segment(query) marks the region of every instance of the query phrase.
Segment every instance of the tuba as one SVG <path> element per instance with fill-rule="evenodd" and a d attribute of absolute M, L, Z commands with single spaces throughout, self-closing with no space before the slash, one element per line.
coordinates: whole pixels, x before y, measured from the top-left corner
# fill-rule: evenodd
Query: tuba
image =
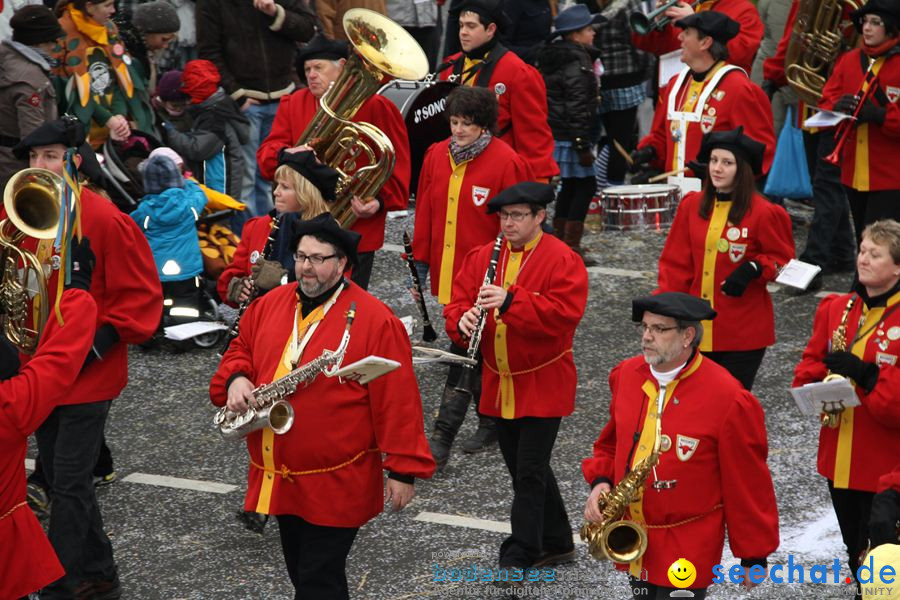
<path fill-rule="evenodd" d="M 843 48 L 849 48 L 854 45 L 856 36 L 845 37 L 841 27 L 845 7 L 856 11 L 864 2 L 860 0 L 800 0 L 800 2 L 785 59 L 785 73 L 788 83 L 796 92 L 800 100 L 809 105 L 816 106 L 819 102 L 826 79 L 835 60 Z"/>
<path fill-rule="evenodd" d="M 339 75 L 320 100 L 320 106 L 295 145 L 310 145 L 320 161 L 337 170 L 340 176 L 331 212 L 341 226 L 348 229 L 357 219 L 351 209 L 351 201 L 354 196 L 363 198 L 375 195 L 391 175 L 395 161 L 393 145 L 387 135 L 369 123 L 351 121 L 361 106 L 382 87 L 385 77 L 416 80 L 421 79 L 428 73 L 427 56 L 412 36 L 392 20 L 372 10 L 356 8 L 347 11 L 343 18 L 344 29 L 354 49 Z"/>
<path fill-rule="evenodd" d="M 34 352 L 49 315 L 51 300 L 48 295 L 47 276 L 42 265 L 35 254 L 23 248 L 22 242 L 28 237 L 44 240 L 56 239 L 63 192 L 63 182 L 61 177 L 46 169 L 31 168 L 18 171 L 9 181 L 4 189 L 3 202 L 7 217 L 0 222 L 0 260 L 2 264 L 2 278 L 0 282 L 0 306 L 5 314 L 3 332 L 10 342 L 23 353 L 30 354 Z M 29 311 L 33 307 L 33 328 L 28 326 L 32 321 Z"/>

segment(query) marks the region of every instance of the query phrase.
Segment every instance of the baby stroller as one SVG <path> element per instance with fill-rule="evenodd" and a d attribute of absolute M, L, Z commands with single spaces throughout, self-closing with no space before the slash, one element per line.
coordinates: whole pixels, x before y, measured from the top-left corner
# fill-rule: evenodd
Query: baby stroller
<path fill-rule="evenodd" d="M 102 158 L 102 163 L 107 175 L 106 179 L 108 184 L 106 190 L 112 200 L 117 207 L 124 212 L 129 213 L 135 209 L 139 200 L 144 194 L 141 174 L 137 166 L 146 159 L 154 149 L 162 146 L 161 141 L 151 134 L 137 130 L 132 130 L 131 135 L 126 141 L 113 141 L 111 137 L 105 141 L 99 154 Z"/>

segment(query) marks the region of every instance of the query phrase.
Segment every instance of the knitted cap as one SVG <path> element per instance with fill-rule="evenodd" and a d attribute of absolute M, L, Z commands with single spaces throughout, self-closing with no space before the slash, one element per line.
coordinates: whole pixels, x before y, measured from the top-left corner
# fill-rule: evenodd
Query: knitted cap
<path fill-rule="evenodd" d="M 156 0 L 136 6 L 133 10 L 132 23 L 143 34 L 158 33 L 177 33 L 180 28 L 180 20 L 177 14 L 175 7 L 166 0 Z"/>
<path fill-rule="evenodd" d="M 41 5 L 27 5 L 15 12 L 9 22 L 13 32 L 12 40 L 29 46 L 54 41 L 63 36 L 64 32 L 50 9 Z"/>
<path fill-rule="evenodd" d="M 158 155 L 148 158 L 142 165 L 143 184 L 145 194 L 159 194 L 170 188 L 180 188 L 184 187 L 184 181 L 183 177 L 175 163 L 171 158 L 163 155 Z"/>
<path fill-rule="evenodd" d="M 189 99 L 189 95 L 181 90 L 182 80 L 182 70 L 171 70 L 163 74 L 160 78 L 157 85 L 156 94 L 161 100 L 173 102 Z"/>

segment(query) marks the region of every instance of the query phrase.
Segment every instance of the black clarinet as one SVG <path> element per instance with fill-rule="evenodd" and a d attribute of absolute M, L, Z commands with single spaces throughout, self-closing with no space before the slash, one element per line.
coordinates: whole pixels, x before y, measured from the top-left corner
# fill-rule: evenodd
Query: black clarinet
<path fill-rule="evenodd" d="M 220 357 L 224 355 L 233 339 L 237 337 L 239 333 L 239 323 L 245 311 L 251 302 L 255 299 L 259 292 L 255 279 L 251 278 L 251 290 L 247 298 L 239 305 L 237 317 L 226 334 L 222 347 L 218 354 Z M 284 215 L 280 215 L 273 220 L 271 231 L 265 243 L 261 256 L 264 260 L 268 260 L 270 256 Z"/>
<path fill-rule="evenodd" d="M 469 340 L 466 357 L 470 360 L 463 365 L 463 369 L 456 386 L 454 390 L 473 396 L 473 378 L 475 374 L 475 365 L 479 359 L 479 351 L 482 334 L 487 318 L 487 310 L 477 305 L 479 309 L 479 316 L 474 330 Z M 502 246 L 503 234 L 501 233 L 496 239 L 493 248 L 489 265 L 486 271 L 482 286 L 493 283 Z"/>
<path fill-rule="evenodd" d="M 422 287 L 415 264 L 411 242 L 408 232 L 404 229 L 403 234 L 403 241 L 405 253 L 405 259 L 411 275 L 412 281 L 419 295 L 417 306 L 423 321 L 423 341 L 428 342 L 432 342 L 437 339 L 437 335 L 430 321 L 426 306 Z"/>

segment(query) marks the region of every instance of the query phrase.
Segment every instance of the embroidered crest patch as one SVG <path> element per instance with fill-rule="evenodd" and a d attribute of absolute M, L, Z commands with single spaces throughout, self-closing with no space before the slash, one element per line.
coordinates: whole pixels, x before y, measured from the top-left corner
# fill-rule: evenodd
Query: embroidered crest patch
<path fill-rule="evenodd" d="M 891 86 L 887 86 L 885 92 L 887 97 L 890 102 L 895 103 L 900 99 L 900 87 Z"/>
<path fill-rule="evenodd" d="M 729 257 L 732 262 L 735 263 L 739 262 L 744 256 L 747 248 L 747 244 L 730 243 L 729 252 Z"/>
<path fill-rule="evenodd" d="M 699 439 L 694 438 L 678 434 L 676 440 L 676 455 L 679 460 L 684 462 L 690 459 L 696 451 L 699 445 Z"/>
<path fill-rule="evenodd" d="M 700 121 L 701 129 L 704 133 L 709 133 L 713 128 L 716 122 L 717 116 L 707 115 L 702 116 Z"/>
<path fill-rule="evenodd" d="M 473 186 L 472 191 L 472 197 L 473 203 L 477 206 L 482 206 L 486 202 L 487 198 L 490 193 L 490 188 L 479 187 L 477 186 Z"/>

